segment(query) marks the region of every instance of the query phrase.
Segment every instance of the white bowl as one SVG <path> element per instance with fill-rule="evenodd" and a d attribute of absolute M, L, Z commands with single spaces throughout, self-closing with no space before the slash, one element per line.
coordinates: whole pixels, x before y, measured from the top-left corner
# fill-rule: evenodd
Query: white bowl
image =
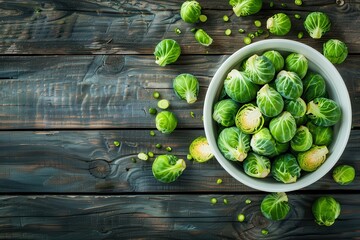
<path fill-rule="evenodd" d="M 252 188 L 263 191 L 270 192 L 285 192 L 297 190 L 305 187 L 317 181 L 332 169 L 342 154 L 347 144 L 351 129 L 352 119 L 351 103 L 347 89 L 341 76 L 333 64 L 328 61 L 323 55 L 316 50 L 304 44 L 295 41 L 282 39 L 271 39 L 269 40 L 263 40 L 249 45 L 242 48 L 230 56 L 220 67 L 216 72 L 210 84 L 206 94 L 204 106 L 204 124 L 206 137 L 213 151 L 215 157 L 221 165 L 229 174 L 242 183 Z M 239 165 L 226 159 L 220 151 L 217 145 L 217 124 L 212 118 L 213 107 L 217 100 L 223 86 L 224 80 L 229 72 L 243 60 L 254 54 L 260 55 L 267 50 L 276 50 L 282 52 L 295 52 L 303 54 L 309 60 L 309 69 L 321 74 L 326 80 L 327 88 L 330 98 L 337 102 L 340 106 L 342 111 L 342 117 L 340 122 L 335 125 L 334 130 L 334 138 L 332 143 L 329 147 L 329 153 L 325 162 L 314 172 L 304 174 L 294 183 L 285 184 L 277 181 L 271 177 L 259 179 L 248 176 Z"/>

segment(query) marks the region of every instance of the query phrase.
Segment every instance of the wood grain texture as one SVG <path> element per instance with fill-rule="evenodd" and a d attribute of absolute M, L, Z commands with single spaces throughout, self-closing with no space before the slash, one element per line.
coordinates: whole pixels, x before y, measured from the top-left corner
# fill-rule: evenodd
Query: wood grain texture
<path fill-rule="evenodd" d="M 253 24 L 254 20 L 261 20 L 264 26 L 268 18 L 279 11 L 289 14 L 292 18 L 293 25 L 292 30 L 285 38 L 297 40 L 308 44 L 320 50 L 324 41 L 330 38 L 337 38 L 345 41 L 348 45 L 350 53 L 360 53 L 360 46 L 355 25 L 360 25 L 360 3 L 356 1 L 345 1 L 341 4 L 337 5 L 335 1 L 304 1 L 304 6 L 300 7 L 294 5 L 293 1 L 289 1 L 286 8 L 280 7 L 280 3 L 275 1 L 275 8 L 269 8 L 269 1 L 264 1 L 264 9 L 258 14 L 238 19 L 233 13 L 227 0 L 221 3 L 206 1 L 201 3 L 204 7 L 203 13 L 207 15 L 209 20 L 205 23 L 187 24 L 181 20 L 179 12 L 182 1 L 94 1 L 78 1 L 74 2 L 61 0 L 57 1 L 1 1 L 0 6 L 1 15 L 0 20 L 0 53 L 9 55 L 48 54 L 152 54 L 157 43 L 164 38 L 174 38 L 181 44 L 183 54 L 230 54 L 244 46 L 243 36 L 237 32 L 239 28 L 245 29 L 249 32 L 257 30 Z M 304 19 L 309 11 L 325 11 L 332 20 L 332 30 L 321 41 L 312 39 L 307 35 L 301 40 L 297 39 L 297 32 L 304 31 L 303 20 L 296 20 L 293 15 L 300 12 Z M 214 44 L 210 47 L 203 47 L 195 41 L 193 34 L 190 30 L 195 27 L 203 28 L 214 38 Z M 230 23 L 224 23 L 221 17 L 226 14 L 230 16 Z M 228 28 L 234 31 L 231 36 L 225 36 L 224 31 Z M 182 35 L 177 35 L 174 31 L 175 27 L 182 29 Z M 265 39 L 265 35 L 254 40 Z M 270 38 L 279 38 L 271 35 Z"/>
<path fill-rule="evenodd" d="M 201 119 L 206 91 L 212 77 L 220 65 L 227 59 L 228 55 L 183 56 L 175 65 L 164 68 L 155 65 L 153 56 L 129 56 L 101 55 L 99 56 L 42 56 L 32 57 L 4 56 L 0 57 L 0 119 L 0 130 L 16 129 L 97 129 L 154 128 L 154 117 L 148 114 L 149 107 L 156 107 L 157 100 L 152 97 L 153 91 L 159 91 L 162 97 L 171 101 L 171 109 L 179 118 L 179 129 L 186 128 L 203 128 L 203 123 Z M 349 57 L 343 64 L 336 66 L 343 78 L 348 88 L 351 98 L 353 110 L 353 127 L 360 127 L 360 84 L 358 80 L 360 76 L 358 69 L 360 59 L 354 55 Z M 193 73 L 200 81 L 200 94 L 197 102 L 190 105 L 177 98 L 172 88 L 172 80 L 179 74 L 184 72 Z M 196 117 L 192 118 L 189 112 L 194 112 Z"/>
<path fill-rule="evenodd" d="M 358 195 L 350 194 L 332 194 L 334 198 L 341 203 L 341 214 L 332 227 L 321 227 L 315 224 L 311 209 L 311 205 L 319 195 L 308 194 L 310 195 L 288 194 L 291 210 L 285 220 L 274 222 L 263 217 L 260 211 L 260 204 L 265 194 L 239 195 L 203 195 L 199 194 L 187 195 L 153 195 L 106 196 L 49 196 L 45 195 L 15 196 L 0 196 L 0 213 L 1 239 L 162 239 L 266 239 L 270 240 L 281 239 L 287 240 L 296 239 L 356 239 L 360 237 L 359 225 L 360 204 Z M 237 222 L 237 215 L 241 213 L 245 214 L 246 218 L 245 222 Z M 210 204 L 210 198 L 218 198 L 218 204 Z M 265 236 L 261 234 L 261 229 L 268 229 L 269 234 Z M 252 204 L 245 204 L 245 200 L 251 198 Z M 224 197 L 228 200 L 228 204 L 223 204 Z"/>
<path fill-rule="evenodd" d="M 148 161 L 137 160 L 135 164 L 130 158 L 137 158 L 137 153 L 153 151 L 155 155 L 168 154 L 164 149 L 156 149 L 154 145 L 160 142 L 164 147 L 169 146 L 174 150 L 170 153 L 185 159 L 192 139 L 205 134 L 202 130 L 179 130 L 170 135 L 165 135 L 158 133 L 153 137 L 149 136 L 149 130 L 124 130 L 122 131 L 39 131 L 35 132 L 27 131 L 0 131 L 0 192 L 4 193 L 11 192 L 17 193 L 22 192 L 30 193 L 39 192 L 61 193 L 65 192 L 74 193 L 106 193 L 157 192 L 161 193 L 232 192 L 240 193 L 254 190 L 243 185 L 230 176 L 214 159 L 202 164 L 190 161 L 186 161 L 187 167 L 183 174 L 177 181 L 170 184 L 164 184 L 158 181 L 153 177 L 151 169 L 153 158 Z M 358 175 L 360 171 L 360 157 L 358 149 L 360 148 L 360 131 L 354 130 L 345 151 L 338 164 L 350 164 L 356 168 L 357 176 L 352 184 L 345 186 L 340 186 L 333 181 L 330 173 L 314 184 L 302 190 L 316 191 L 331 191 L 340 190 L 357 191 L 360 186 L 360 181 Z M 223 184 L 215 184 L 218 178 L 223 180 Z M 114 146 L 114 141 L 120 141 L 120 147 Z"/>

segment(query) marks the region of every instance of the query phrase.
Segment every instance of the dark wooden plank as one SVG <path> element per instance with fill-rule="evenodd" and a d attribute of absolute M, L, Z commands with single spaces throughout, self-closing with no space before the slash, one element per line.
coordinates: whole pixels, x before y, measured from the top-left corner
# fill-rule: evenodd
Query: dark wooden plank
<path fill-rule="evenodd" d="M 298 7 L 290 0 L 287 8 L 281 8 L 276 1 L 276 8 L 270 9 L 268 5 L 269 1 L 264 2 L 264 9 L 258 14 L 239 19 L 233 14 L 227 0 L 223 3 L 211 2 L 202 2 L 205 7 L 204 13 L 208 16 L 208 22 L 194 25 L 183 23 L 178 12 L 182 1 L 130 1 L 78 1 L 74 2 L 61 0 L 63 1 L 1 1 L 0 8 L 2 15 L 0 19 L 0 53 L 12 55 L 35 54 L 152 54 L 156 44 L 163 38 L 175 38 L 182 46 L 183 54 L 203 54 L 207 52 L 213 54 L 229 54 L 243 46 L 243 36 L 237 32 L 240 27 L 252 31 L 256 30 L 253 24 L 254 20 L 258 19 L 262 21 L 264 26 L 267 18 L 280 11 L 293 15 L 300 12 L 304 17 L 310 11 L 318 10 L 328 13 L 333 23 L 332 31 L 321 40 L 314 40 L 307 36 L 299 40 L 321 50 L 323 41 L 332 38 L 339 38 L 347 43 L 351 53 L 360 53 L 360 47 L 355 26 L 360 25 L 359 3 L 355 1 L 344 1 L 344 4 L 337 5 L 334 1 L 304 1 L 304 7 Z M 214 44 L 208 48 L 200 46 L 195 40 L 191 31 L 194 26 L 205 28 L 214 39 Z M 293 18 L 293 28 L 286 38 L 297 40 L 297 32 L 304 30 L 302 24 L 303 20 L 297 20 Z M 230 23 L 224 23 L 221 17 L 225 14 L 231 15 Z M 231 37 L 225 36 L 224 32 L 229 27 L 234 33 Z M 177 27 L 182 29 L 182 34 L 178 36 L 173 30 Z M 256 39 L 255 42 L 266 37 L 263 36 Z"/>
<path fill-rule="evenodd" d="M 0 213 L 1 239 L 145 239 L 270 239 L 282 239 L 286 240 L 297 239 L 360 239 L 359 223 L 360 203 L 358 194 L 331 194 L 341 205 L 341 214 L 332 227 L 320 227 L 315 223 L 311 210 L 311 205 L 319 195 L 306 195 L 288 194 L 291 211 L 285 220 L 276 222 L 270 221 L 263 217 L 260 211 L 260 203 L 265 194 L 247 195 L 194 195 L 139 195 L 117 196 L 39 196 L 0 196 Z M 244 213 L 247 219 L 243 222 L 238 222 L 236 216 L 240 213 Z M 210 198 L 217 198 L 219 202 L 215 204 L 210 204 Z M 261 229 L 267 229 L 269 234 L 265 236 L 261 234 Z M 245 200 L 251 198 L 252 204 L 245 204 Z M 222 202 L 226 197 L 228 204 Z"/>
<path fill-rule="evenodd" d="M 186 160 L 187 168 L 177 182 L 169 184 L 160 183 L 153 177 L 151 169 L 153 160 L 132 162 L 131 158 L 137 158 L 137 153 L 152 151 L 157 155 L 169 153 L 162 149 L 156 149 L 154 145 L 158 143 L 172 147 L 172 154 L 185 159 L 188 152 L 189 145 L 193 139 L 204 134 L 203 130 L 184 130 L 176 131 L 170 135 L 164 135 L 159 133 L 154 137 L 149 136 L 149 130 L 126 130 L 122 131 L 54 131 L 50 132 L 10 131 L 0 131 L 0 192 L 6 193 L 11 192 L 52 192 L 56 193 L 67 192 L 72 193 L 76 192 L 85 193 L 104 192 L 108 193 L 145 192 L 184 193 L 189 192 L 244 192 L 255 191 L 238 182 L 225 172 L 215 159 L 202 164 Z M 338 163 L 354 165 L 358 174 L 360 171 L 360 157 L 358 149 L 360 148 L 360 131 L 354 130 L 344 153 Z M 358 190 L 360 186 L 359 176 L 349 186 L 342 186 L 335 184 L 330 173 L 316 183 L 304 189 L 309 191 L 328 190 Z M 116 148 L 113 142 L 117 140 L 122 144 Z M 222 184 L 215 184 L 218 178 L 224 179 Z"/>
<path fill-rule="evenodd" d="M 175 65 L 164 68 L 155 65 L 153 56 L 31 56 L 22 57 L 12 56 L 0 57 L 0 119 L 1 123 L 0 129 L 69 129 L 130 128 L 154 128 L 154 117 L 148 114 L 148 108 L 156 106 L 157 102 L 152 96 L 153 91 L 159 91 L 162 97 L 171 100 L 171 110 L 179 117 L 179 128 L 202 128 L 204 124 L 201 120 L 203 104 L 207 88 L 215 72 L 229 55 L 223 55 L 219 56 L 210 55 L 206 56 L 185 56 Z M 360 62 L 358 56 L 351 55 L 343 64 L 337 66 L 348 88 L 351 98 L 353 110 L 353 127 L 360 127 L 360 106 L 359 85 L 360 73 L 358 69 Z M 190 105 L 176 97 L 172 87 L 172 79 L 183 72 L 189 72 L 198 77 L 201 86 L 199 100 L 194 104 Z M 195 118 L 191 118 L 190 111 L 195 113 Z"/>

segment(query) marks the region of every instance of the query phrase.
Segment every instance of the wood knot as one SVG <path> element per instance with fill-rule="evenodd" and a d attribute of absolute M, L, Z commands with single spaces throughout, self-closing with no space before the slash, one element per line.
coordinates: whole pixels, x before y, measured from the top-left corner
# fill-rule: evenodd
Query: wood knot
<path fill-rule="evenodd" d="M 101 160 L 95 160 L 90 162 L 89 165 L 89 171 L 92 176 L 103 179 L 107 177 L 110 173 L 110 165 L 107 161 L 103 160 L 99 159 Z"/>
<path fill-rule="evenodd" d="M 255 226 L 259 228 L 265 228 L 269 226 L 271 222 L 263 216 L 261 212 L 257 212 L 256 215 L 255 213 L 251 219 L 251 223 Z"/>
<path fill-rule="evenodd" d="M 336 4 L 339 6 L 343 6 L 345 3 L 345 1 L 343 0 L 336 0 Z"/>

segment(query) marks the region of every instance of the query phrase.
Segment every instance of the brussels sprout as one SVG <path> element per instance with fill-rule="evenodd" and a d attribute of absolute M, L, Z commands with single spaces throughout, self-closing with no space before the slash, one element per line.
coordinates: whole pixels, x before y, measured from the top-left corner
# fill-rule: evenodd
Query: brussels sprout
<path fill-rule="evenodd" d="M 169 183 L 174 181 L 182 174 L 186 167 L 186 162 L 182 159 L 178 159 L 176 156 L 172 155 L 159 155 L 154 161 L 152 165 L 152 172 L 154 176 L 157 180 L 165 183 Z"/>
<path fill-rule="evenodd" d="M 270 159 L 264 156 L 262 156 L 252 152 L 250 152 L 246 158 L 243 163 L 244 172 L 248 175 L 252 177 L 259 178 L 265 178 L 270 172 L 271 164 Z"/>
<path fill-rule="evenodd" d="M 282 96 L 274 89 L 267 84 L 266 84 L 257 92 L 256 103 L 260 110 L 262 114 L 268 117 L 274 117 L 280 114 L 283 110 L 284 106 L 284 102 Z"/>
<path fill-rule="evenodd" d="M 206 138 L 207 137 L 201 136 L 193 140 L 189 147 L 189 152 L 193 159 L 197 161 L 198 162 L 205 162 L 209 160 L 213 157 L 213 154 L 210 146 Z"/>
<path fill-rule="evenodd" d="M 325 127 L 334 125 L 340 120 L 341 116 L 341 110 L 338 104 L 334 101 L 330 99 L 326 98 L 315 98 L 315 99 L 307 104 L 307 113 L 306 113 L 312 123 L 319 126 L 323 126 Z"/>
<path fill-rule="evenodd" d="M 322 145 L 329 146 L 333 139 L 333 131 L 332 127 L 324 127 L 318 126 L 310 122 L 309 121 L 306 125 L 312 135 L 313 139 L 313 144 L 316 145 L 320 146 Z"/>
<path fill-rule="evenodd" d="M 271 157 L 275 157 L 279 155 L 288 151 L 289 147 L 289 142 L 283 143 L 282 143 L 275 141 L 275 152 L 272 154 L 268 156 Z"/>
<path fill-rule="evenodd" d="M 258 154 L 265 156 L 272 156 L 277 154 L 277 148 L 276 150 L 277 145 L 275 140 L 271 134 L 268 128 L 262 128 L 260 131 L 252 135 L 250 143 L 250 145 L 253 151 Z"/>
<path fill-rule="evenodd" d="M 282 96 L 287 99 L 294 100 L 298 98 L 302 95 L 303 89 L 303 84 L 301 80 L 297 74 L 293 72 L 282 70 L 277 75 L 275 82 L 276 89 L 281 95 Z"/>
<path fill-rule="evenodd" d="M 294 100 L 285 100 L 284 105 L 284 110 L 289 112 L 292 114 L 295 119 L 303 117 L 306 114 L 307 106 L 305 102 L 302 98 L 298 98 Z"/>
<path fill-rule="evenodd" d="M 203 29 L 198 29 L 195 33 L 195 38 L 201 45 L 206 46 L 210 46 L 212 44 L 213 40 Z"/>
<path fill-rule="evenodd" d="M 351 166 L 347 165 L 340 165 L 336 167 L 335 167 L 332 174 L 333 178 L 335 182 L 341 185 L 345 185 L 349 184 L 354 181 L 355 175 L 355 168 Z"/>
<path fill-rule="evenodd" d="M 281 192 L 279 193 L 273 193 L 269 194 L 262 200 L 260 208 L 263 215 L 267 218 L 274 221 L 281 220 L 285 219 L 288 214 L 290 210 L 290 206 L 288 202 L 288 198 L 286 194 L 286 193 Z"/>
<path fill-rule="evenodd" d="M 303 80 L 303 93 L 302 98 L 307 102 L 311 101 L 316 98 L 320 97 L 324 97 L 326 93 L 326 84 L 324 79 L 320 74 L 316 73 L 308 73 Z"/>
<path fill-rule="evenodd" d="M 264 122 L 264 118 L 258 107 L 250 103 L 248 104 L 244 104 L 239 110 L 236 115 L 235 119 L 235 123 L 238 128 L 243 132 L 247 134 L 253 134 L 259 131 L 263 126 Z"/>
<path fill-rule="evenodd" d="M 257 92 L 259 88 L 256 84 L 252 83 L 245 72 L 239 72 L 238 70 L 234 69 L 227 75 L 227 77 L 224 82 L 225 90 L 228 96 L 233 99 L 233 100 L 241 103 L 245 103 L 250 101 L 253 100 L 256 96 Z"/>
<path fill-rule="evenodd" d="M 284 59 L 282 55 L 277 51 L 273 50 L 270 50 L 265 52 L 261 55 L 266 57 L 271 61 L 275 68 L 275 72 L 277 72 L 281 71 L 284 67 Z"/>
<path fill-rule="evenodd" d="M 256 84 L 262 85 L 267 83 L 271 81 L 274 78 L 275 74 L 275 68 L 271 61 L 266 57 L 264 56 L 259 56 L 255 54 L 248 58 L 245 64 L 245 71 L 249 77 L 250 81 L 251 81 Z"/>
<path fill-rule="evenodd" d="M 274 15 L 267 20 L 267 29 L 269 29 L 270 33 L 281 36 L 285 35 L 290 31 L 291 27 L 291 21 L 289 17 L 286 14 L 282 13 L 278 13 Z"/>
<path fill-rule="evenodd" d="M 173 81 L 173 88 L 175 93 L 179 98 L 187 101 L 187 103 L 191 104 L 195 102 L 196 102 L 199 91 L 199 83 L 196 77 L 191 74 L 185 73 L 178 75 Z"/>
<path fill-rule="evenodd" d="M 323 54 L 331 63 L 335 64 L 339 64 L 343 62 L 347 57 L 348 53 L 348 49 L 345 43 L 339 40 L 335 39 L 331 39 L 324 43 L 323 46 Z"/>
<path fill-rule="evenodd" d="M 316 39 L 320 39 L 324 34 L 330 30 L 331 24 L 329 17 L 324 13 L 322 12 L 311 12 L 306 18 L 304 22 L 304 26 L 306 30 L 312 38 Z"/>
<path fill-rule="evenodd" d="M 193 0 L 189 1 L 185 1 L 182 5 L 180 11 L 180 15 L 183 20 L 184 21 L 188 23 L 195 23 L 198 21 L 201 14 L 201 6 L 197 1 Z"/>
<path fill-rule="evenodd" d="M 157 114 L 155 119 L 156 127 L 160 132 L 167 134 L 169 134 L 174 131 L 177 125 L 177 121 L 178 123 L 176 116 L 171 112 L 167 111 L 163 111 Z"/>
<path fill-rule="evenodd" d="M 306 75 L 308 68 L 308 61 L 304 55 L 297 53 L 292 53 L 288 55 L 285 60 L 285 70 L 289 71 L 294 72 L 302 79 Z"/>
<path fill-rule="evenodd" d="M 317 168 L 321 166 L 326 159 L 326 156 L 329 152 L 326 146 L 319 146 L 313 145 L 309 150 L 304 152 L 300 152 L 297 157 L 298 162 L 301 169 L 308 172 L 312 172 L 316 170 Z"/>
<path fill-rule="evenodd" d="M 292 183 L 297 181 L 297 180 L 300 176 L 301 169 L 299 166 L 295 156 L 289 153 L 285 154 L 283 154 L 275 158 L 275 159 L 272 164 L 271 170 L 272 176 L 273 176 L 275 180 L 285 183 Z"/>
<path fill-rule="evenodd" d="M 215 104 L 213 114 L 212 116 L 214 120 L 220 124 L 225 127 L 229 127 L 234 125 L 235 123 L 235 117 L 239 109 L 240 105 L 240 104 L 236 102 L 231 99 L 225 99 L 220 101 Z"/>
<path fill-rule="evenodd" d="M 307 127 L 303 126 L 300 126 L 296 131 L 295 135 L 294 136 L 291 140 L 290 143 L 291 149 L 297 152 L 301 152 L 306 151 L 310 149 L 313 143 L 313 140 L 312 135 Z"/>
<path fill-rule="evenodd" d="M 181 53 L 181 49 L 179 44 L 174 40 L 170 39 L 165 39 L 160 42 L 157 45 L 154 52 L 156 59 L 155 63 L 159 65 L 160 66 L 165 66 L 172 63 L 176 62 Z"/>
<path fill-rule="evenodd" d="M 233 161 L 238 161 L 242 162 L 247 156 L 247 154 L 250 149 L 250 135 L 243 133 L 236 127 L 229 127 L 231 128 L 226 128 L 221 131 L 218 137 L 218 141 L 217 142 L 219 149 L 222 153 L 226 159 Z"/>
<path fill-rule="evenodd" d="M 233 8 L 234 13 L 239 17 L 240 16 L 246 16 L 254 14 L 260 11 L 262 6 L 262 0 L 229 0 L 229 3 Z"/>
<path fill-rule="evenodd" d="M 306 125 L 308 120 L 306 113 L 305 115 L 304 115 L 301 117 L 295 118 L 295 119 L 297 126 Z"/>
<path fill-rule="evenodd" d="M 335 221 L 338 217 L 339 216 L 341 211 L 341 207 L 340 205 L 333 197 L 329 196 L 323 196 L 316 199 L 312 206 L 312 212 L 315 218 L 315 222 L 319 225 L 329 226 L 333 225 Z"/>
<path fill-rule="evenodd" d="M 289 112 L 285 111 L 278 116 L 272 119 L 269 124 L 269 129 L 271 134 L 274 138 L 277 141 L 281 143 L 289 142 L 294 136 L 296 132 L 297 128 L 296 123 L 294 118 Z"/>

